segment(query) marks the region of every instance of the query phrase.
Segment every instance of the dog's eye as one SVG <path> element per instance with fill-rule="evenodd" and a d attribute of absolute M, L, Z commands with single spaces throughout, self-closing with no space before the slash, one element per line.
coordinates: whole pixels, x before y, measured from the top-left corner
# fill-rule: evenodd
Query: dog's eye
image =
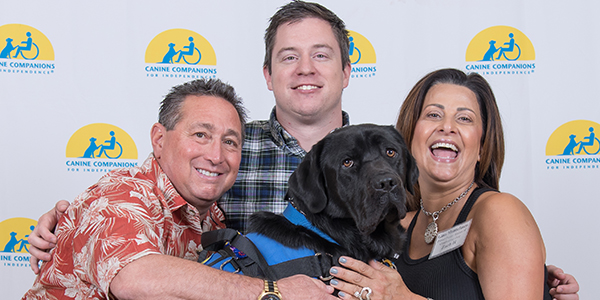
<path fill-rule="evenodd" d="M 347 168 L 349 168 L 353 166 L 354 165 L 354 161 L 350 159 L 345 159 L 343 162 L 343 166 Z"/>
<path fill-rule="evenodd" d="M 387 149 L 386 151 L 386 155 L 389 157 L 394 158 L 392 157 L 396 157 L 397 153 L 395 150 L 391 149 Z"/>

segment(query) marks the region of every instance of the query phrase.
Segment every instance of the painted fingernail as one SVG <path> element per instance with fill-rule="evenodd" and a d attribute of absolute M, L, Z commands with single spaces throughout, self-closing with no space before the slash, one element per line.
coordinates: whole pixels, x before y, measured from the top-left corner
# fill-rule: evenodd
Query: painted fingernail
<path fill-rule="evenodd" d="M 344 297 L 347 295 L 343 292 L 341 290 L 338 294 L 338 296 L 343 298 Z"/>
<path fill-rule="evenodd" d="M 338 270 L 335 268 L 331 268 L 330 271 L 331 274 L 338 274 Z"/>
<path fill-rule="evenodd" d="M 337 286 L 339 282 L 335 279 L 332 279 L 330 282 L 331 285 L 336 286 Z"/>
<path fill-rule="evenodd" d="M 344 257 L 340 257 L 339 262 L 342 263 L 342 264 L 347 262 L 347 261 Z"/>

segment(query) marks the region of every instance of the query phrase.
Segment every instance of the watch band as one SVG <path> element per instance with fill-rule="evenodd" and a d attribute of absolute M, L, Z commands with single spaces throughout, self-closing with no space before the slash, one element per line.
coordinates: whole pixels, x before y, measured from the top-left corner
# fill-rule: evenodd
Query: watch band
<path fill-rule="evenodd" d="M 282 300 L 282 298 L 277 286 L 277 282 L 269 280 L 264 280 L 264 284 L 265 284 L 263 292 L 259 295 L 258 300 Z"/>

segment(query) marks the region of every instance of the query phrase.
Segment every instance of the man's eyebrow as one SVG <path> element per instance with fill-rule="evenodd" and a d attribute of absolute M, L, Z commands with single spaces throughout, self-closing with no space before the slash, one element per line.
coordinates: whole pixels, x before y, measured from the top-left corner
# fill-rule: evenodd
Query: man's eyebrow
<path fill-rule="evenodd" d="M 210 130 L 214 129 L 214 125 L 210 123 L 196 122 L 194 123 L 193 123 L 191 127 L 192 129 L 196 129 L 205 128 Z"/>
<path fill-rule="evenodd" d="M 311 47 L 317 49 L 324 48 L 325 48 L 333 50 L 334 48 L 327 44 L 316 44 Z"/>
<path fill-rule="evenodd" d="M 198 122 L 191 125 L 192 130 L 205 129 L 210 130 L 208 131 L 215 129 L 214 125 L 210 123 L 206 123 Z M 225 132 L 224 136 L 233 136 L 239 140 L 241 141 L 241 133 L 233 129 L 227 129 Z"/>
<path fill-rule="evenodd" d="M 281 55 L 281 53 L 288 51 L 298 51 L 298 48 L 293 46 L 289 47 L 286 47 L 281 49 L 277 52 L 277 56 Z M 316 44 L 311 47 L 313 49 L 318 49 L 325 48 L 331 50 L 333 50 L 334 49 L 330 46 L 326 44 Z"/>
<path fill-rule="evenodd" d="M 228 129 L 225 134 L 225 136 L 233 136 L 239 140 L 241 141 L 241 134 L 237 131 L 233 129 Z"/>

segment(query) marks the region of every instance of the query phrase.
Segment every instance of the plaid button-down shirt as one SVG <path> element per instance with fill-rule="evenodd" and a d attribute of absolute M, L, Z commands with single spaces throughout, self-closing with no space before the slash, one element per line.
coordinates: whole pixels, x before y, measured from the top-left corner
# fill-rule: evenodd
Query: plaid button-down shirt
<path fill-rule="evenodd" d="M 222 198 L 219 202 L 219 206 L 225 214 L 226 223 L 228 228 L 233 228 L 245 233 L 247 229 L 247 219 L 253 213 L 259 211 L 270 211 L 276 213 L 282 213 L 288 202 L 284 199 L 288 186 L 288 179 L 306 155 L 306 151 L 300 147 L 297 140 L 286 131 L 276 119 L 274 107 L 268 120 L 258 120 L 250 122 L 246 125 L 246 135 L 242 151 L 242 157 L 239 172 L 235 184 Z M 349 115 L 342 111 L 344 127 L 349 124 Z"/>

